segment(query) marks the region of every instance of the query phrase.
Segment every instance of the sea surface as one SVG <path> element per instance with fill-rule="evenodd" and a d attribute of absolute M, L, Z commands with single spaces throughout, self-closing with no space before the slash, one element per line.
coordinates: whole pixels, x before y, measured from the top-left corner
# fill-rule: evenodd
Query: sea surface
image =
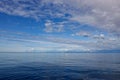
<path fill-rule="evenodd" d="M 120 80 L 120 53 L 0 53 L 0 80 Z"/>

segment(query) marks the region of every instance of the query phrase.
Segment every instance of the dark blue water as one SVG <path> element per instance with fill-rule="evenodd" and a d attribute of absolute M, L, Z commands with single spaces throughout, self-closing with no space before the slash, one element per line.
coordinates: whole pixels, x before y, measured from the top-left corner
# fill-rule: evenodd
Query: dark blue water
<path fill-rule="evenodd" d="M 0 80 L 120 80 L 120 54 L 118 53 L 106 53 L 108 54 L 102 53 L 0 53 Z"/>

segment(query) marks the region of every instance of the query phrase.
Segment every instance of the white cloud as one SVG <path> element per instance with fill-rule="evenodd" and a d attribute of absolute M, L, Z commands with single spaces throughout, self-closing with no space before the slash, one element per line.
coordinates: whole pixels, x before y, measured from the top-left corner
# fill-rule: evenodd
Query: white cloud
<path fill-rule="evenodd" d="M 21 48 L 21 44 L 23 48 L 20 49 L 27 48 L 27 50 L 31 50 L 29 49 L 34 48 L 34 50 L 38 50 L 36 51 L 43 50 L 41 51 L 47 50 L 51 51 L 52 50 L 60 51 L 61 50 L 70 50 L 68 51 L 73 50 L 77 51 L 79 50 L 81 51 L 92 50 L 90 51 L 95 50 L 104 50 L 102 49 L 106 50 L 119 49 L 120 45 L 120 38 L 114 37 L 115 36 L 110 37 L 106 37 L 104 36 L 106 35 L 102 34 L 97 35 L 97 39 L 87 41 L 85 40 L 76 39 L 70 38 L 66 38 L 51 36 L 36 36 L 24 34 L 19 34 L 13 35 L 16 33 L 11 33 L 7 32 L 3 33 L 0 37 L 0 41 L 2 44 L 0 45 L 4 46 L 2 45 L 3 43 L 7 44 L 7 43 L 9 44 L 8 48 L 11 48 L 16 46 Z M 18 35 L 19 35 L 19 37 L 15 37 Z M 20 45 L 16 45 L 16 44 L 20 44 Z M 4 48 L 0 48 L 1 50 Z"/>
<path fill-rule="evenodd" d="M 44 31 L 49 33 L 52 32 L 63 32 L 64 31 L 64 27 L 63 23 L 55 23 L 51 21 L 47 21 L 45 24 L 45 28 Z"/>
<path fill-rule="evenodd" d="M 69 23 L 69 26 L 71 22 L 76 22 L 82 24 L 86 24 L 94 27 L 100 29 L 110 32 L 110 34 L 115 34 L 120 35 L 120 0 L 79 0 L 0 0 L 0 12 L 2 12 L 11 15 L 15 15 L 24 17 L 28 17 L 33 18 L 39 20 L 48 19 L 48 17 L 51 19 L 57 18 L 66 19 L 68 25 Z M 70 44 L 79 45 L 84 47 L 84 49 L 112 49 L 119 48 L 119 46 L 120 48 L 119 35 L 118 38 L 114 37 L 106 38 L 107 37 L 103 34 L 96 35 L 92 35 L 88 32 L 74 32 L 73 35 L 86 36 L 90 36 L 93 38 L 97 38 L 91 42 L 84 41 L 72 39 L 68 39 L 52 37 L 44 37 L 45 40 L 50 41 L 56 43 Z M 53 21 L 46 21 L 44 31 L 47 32 L 61 32 L 65 31 L 65 24 L 61 22 L 62 23 L 57 23 Z M 27 41 L 32 38 L 30 37 L 32 36 L 24 35 L 29 39 L 23 41 Z M 73 27 L 78 27 L 74 29 L 80 29 L 82 28 L 79 26 L 75 26 Z M 66 29 L 70 31 L 71 27 L 66 27 L 70 29 Z M 69 17 L 64 15 L 69 14 Z M 38 40 L 39 40 L 39 35 L 38 38 L 34 38 Z M 30 41 L 33 42 L 39 42 L 37 41 Z M 77 30 L 79 31 L 81 30 Z M 8 34 L 7 36 L 9 36 Z"/>
<path fill-rule="evenodd" d="M 72 34 L 72 36 L 80 36 L 87 37 L 91 37 L 91 33 L 84 31 L 80 31 L 78 32 L 74 33 L 76 34 Z"/>
<path fill-rule="evenodd" d="M 73 5 L 75 4 L 77 5 L 73 7 L 76 8 L 79 10 L 83 11 L 84 12 L 77 11 L 79 12 L 75 11 L 73 12 L 75 13 L 71 13 L 72 15 L 72 16 L 71 20 L 78 21 L 78 22 L 86 24 L 91 25 L 98 28 L 107 30 L 108 31 L 115 33 L 119 33 L 120 31 L 119 23 L 120 19 L 120 1 L 118 0 L 91 0 L 93 1 L 89 0 L 85 0 L 83 1 L 79 0 L 74 0 L 76 1 L 72 3 L 74 4 Z M 82 7 L 78 5 L 75 2 L 79 3 L 83 5 Z M 85 8 L 87 8 L 88 6 L 88 10 L 85 10 Z"/>
<path fill-rule="evenodd" d="M 93 38 L 98 39 L 105 39 L 105 35 L 104 34 L 100 34 L 98 35 L 94 35 Z"/>
<path fill-rule="evenodd" d="M 59 18 L 66 18 L 68 19 L 68 17 L 65 17 L 65 14 L 70 14 L 71 16 L 71 18 L 69 18 L 70 22 L 71 20 L 85 24 L 91 25 L 98 28 L 107 30 L 111 32 L 116 33 L 118 34 L 120 31 L 120 26 L 119 28 L 120 22 L 119 24 L 120 20 L 120 1 L 118 0 L 84 0 L 50 0 L 30 0 L 23 1 L 25 0 L 3 0 L 1 1 L 0 2 L 0 12 L 3 12 L 8 14 L 22 16 L 27 17 L 31 17 L 37 19 L 39 19 L 44 18 L 48 16 L 52 18 L 58 17 Z"/>

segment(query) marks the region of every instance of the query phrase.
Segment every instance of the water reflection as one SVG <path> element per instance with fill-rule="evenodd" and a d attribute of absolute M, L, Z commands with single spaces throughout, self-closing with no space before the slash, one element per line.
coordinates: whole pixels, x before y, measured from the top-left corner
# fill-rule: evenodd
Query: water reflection
<path fill-rule="evenodd" d="M 108 54 L 100 53 L 102 54 L 92 53 L 0 53 L 0 80 L 39 80 L 120 80 L 120 54 L 114 53 L 116 54 Z"/>

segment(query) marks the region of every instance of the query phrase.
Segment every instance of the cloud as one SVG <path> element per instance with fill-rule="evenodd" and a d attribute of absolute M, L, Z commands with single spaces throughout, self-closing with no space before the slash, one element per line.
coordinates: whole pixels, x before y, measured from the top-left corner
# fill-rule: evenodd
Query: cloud
<path fill-rule="evenodd" d="M 120 45 L 120 39 L 116 37 L 113 36 L 109 37 L 104 36 L 104 34 L 100 34 L 95 37 L 95 39 L 91 40 L 87 41 L 89 40 L 83 40 L 71 38 L 65 38 L 61 37 L 51 36 L 45 35 L 47 36 L 42 35 L 44 36 L 36 35 L 37 36 L 33 35 L 27 34 L 20 33 L 22 34 L 16 34 L 16 32 L 12 32 L 2 31 L 4 32 L 0 32 L 1 33 L 3 34 L 0 37 L 0 42 L 3 43 L 0 45 L 4 46 L 2 44 L 5 43 L 5 44 L 9 44 L 8 48 L 12 47 L 11 45 L 15 46 L 22 47 L 20 46 L 21 44 L 23 48 L 27 47 L 27 49 L 31 49 L 31 47 L 38 51 L 39 50 L 47 50 L 48 48 L 49 52 L 51 50 L 59 50 L 57 51 L 66 50 L 70 50 L 68 51 L 73 50 L 78 51 L 78 50 L 82 51 L 91 50 L 91 51 L 98 50 L 106 50 L 119 49 Z M 20 45 L 16 45 L 16 44 L 20 44 Z M 17 33 L 19 33 L 18 31 Z M 2 49 L 1 47 L 0 49 Z"/>
<path fill-rule="evenodd" d="M 78 36 L 87 37 L 91 37 L 91 33 L 84 31 L 80 31 L 78 32 L 74 33 L 76 34 L 72 34 L 72 36 Z"/>
<path fill-rule="evenodd" d="M 75 3 L 72 4 L 76 4 L 76 6 L 73 7 L 76 8 L 80 11 L 76 12 L 75 10 L 73 14 L 72 12 L 72 15 L 71 20 L 80 22 L 81 23 L 91 25 L 95 27 L 109 31 L 109 32 L 118 33 L 120 32 L 119 22 L 120 20 L 120 8 L 119 4 L 120 6 L 120 1 L 116 0 L 92 0 L 94 1 L 86 0 L 83 1 L 79 0 L 75 0 L 75 2 L 77 2 L 83 5 L 82 7 L 80 6 L 79 6 Z M 85 7 L 87 8 L 88 6 L 88 10 L 85 9 Z M 79 12 L 82 10 L 84 12 Z"/>
<path fill-rule="evenodd" d="M 64 30 L 64 25 L 60 23 L 55 23 L 51 21 L 47 21 L 45 24 L 45 28 L 44 31 L 49 33 L 54 32 L 63 32 Z"/>
<path fill-rule="evenodd" d="M 53 12 L 51 11 L 53 7 L 54 9 L 55 7 L 50 5 L 50 1 L 48 5 L 47 1 L 48 2 L 47 0 L 29 0 L 31 1 L 27 0 L 26 1 L 22 0 L 9 0 L 11 1 L 7 0 L 3 0 L 1 1 L 0 2 L 0 12 L 2 12 L 12 15 L 22 16 L 25 17 L 29 17 L 40 20 L 39 18 L 45 17 L 48 16 L 53 16 Z M 60 16 L 60 13 L 56 12 L 54 12 L 54 16 Z"/>
<path fill-rule="evenodd" d="M 98 35 L 94 35 L 93 38 L 98 39 L 105 39 L 105 35 L 104 34 L 100 34 Z"/>
<path fill-rule="evenodd" d="M 21 0 L 1 0 L 0 3 L 0 12 L 4 12 L 4 13 L 12 15 L 16 15 L 26 17 L 32 17 L 32 18 L 40 20 L 47 17 L 54 18 L 64 18 L 68 20 L 69 21 L 74 21 L 79 23 L 86 24 L 96 27 L 100 29 L 103 29 L 116 34 L 119 34 L 120 30 L 120 26 L 119 28 L 120 22 L 119 24 L 120 20 L 120 1 L 118 0 L 92 0 L 94 1 L 88 0 L 54 0 L 25 0 L 27 1 Z M 66 14 L 68 14 L 71 16 L 66 16 Z M 44 30 L 47 32 L 50 32 L 46 30 Z M 49 29 L 48 26 L 47 28 Z M 60 25 L 59 27 L 61 27 Z M 52 30 L 51 28 L 50 30 Z"/>
<path fill-rule="evenodd" d="M 0 0 L 0 12 L 5 13 L 11 15 L 19 16 L 36 19 L 37 20 L 44 20 L 45 22 L 45 24 L 44 31 L 48 33 L 57 32 L 58 33 L 69 30 L 73 31 L 70 33 L 75 36 L 86 36 L 94 39 L 89 41 L 85 41 L 74 39 L 68 39 L 56 37 L 52 36 L 54 37 L 45 36 L 45 37 L 27 35 L 19 34 L 20 35 L 22 35 L 19 37 L 21 40 L 25 38 L 26 39 L 22 41 L 35 42 L 39 43 L 39 40 L 45 40 L 50 42 L 64 44 L 68 44 L 72 46 L 73 44 L 76 45 L 82 46 L 85 49 L 89 49 L 93 50 L 98 49 L 112 49 L 119 48 L 120 46 L 120 38 L 119 40 L 120 32 L 120 1 L 118 0 L 74 0 Z M 94 32 L 92 33 L 91 34 L 88 30 L 84 31 L 83 32 L 83 27 L 87 27 L 85 26 L 81 27 L 81 25 L 87 25 L 99 29 L 97 30 L 102 30 L 109 33 L 109 34 L 107 38 L 104 33 L 97 34 L 96 35 L 94 30 L 90 30 Z M 0 34 L 1 37 L 5 37 L 19 39 L 15 36 L 13 36 L 14 33 L 12 34 L 7 33 L 3 34 L 4 33 Z M 59 23 L 55 21 L 55 19 L 60 19 Z M 35 41 L 31 39 L 35 39 L 37 41 Z M 113 35 L 112 37 L 110 36 L 111 34 Z M 117 35 L 119 37 L 114 37 Z M 18 34 L 15 33 L 16 35 L 19 35 Z"/>

